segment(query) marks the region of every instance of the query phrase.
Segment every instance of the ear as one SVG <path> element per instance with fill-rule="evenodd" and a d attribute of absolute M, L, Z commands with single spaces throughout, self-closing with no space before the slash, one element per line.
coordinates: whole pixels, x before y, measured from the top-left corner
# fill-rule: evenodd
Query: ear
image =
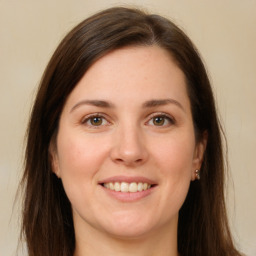
<path fill-rule="evenodd" d="M 206 149 L 208 138 L 208 133 L 206 130 L 203 134 L 201 140 L 197 142 L 194 153 L 192 168 L 191 179 L 193 182 L 196 178 L 196 170 L 200 170 L 203 160 L 205 151 Z"/>
<path fill-rule="evenodd" d="M 56 175 L 59 179 L 60 177 L 60 173 L 59 162 L 58 158 L 57 147 L 56 142 L 51 141 L 50 144 L 48 152 L 49 150 L 49 158 L 52 170 Z"/>

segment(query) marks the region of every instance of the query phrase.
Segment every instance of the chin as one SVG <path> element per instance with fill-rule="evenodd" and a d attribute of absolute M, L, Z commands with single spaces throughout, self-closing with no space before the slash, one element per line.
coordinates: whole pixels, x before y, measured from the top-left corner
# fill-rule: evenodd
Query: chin
<path fill-rule="evenodd" d="M 106 232 L 113 237 L 124 240 L 128 240 L 141 239 L 144 237 L 146 237 L 150 233 L 150 228 L 146 227 L 136 226 L 138 225 L 132 225 L 134 226 L 126 227 L 119 227 L 108 229 L 107 228 Z"/>
<path fill-rule="evenodd" d="M 117 217 L 111 218 L 111 220 L 104 223 L 103 223 L 102 227 L 104 227 L 106 233 L 108 233 L 113 236 L 122 239 L 131 239 L 142 238 L 151 233 L 158 225 L 151 219 L 153 218 L 148 218 L 144 216 L 140 212 L 139 216 L 132 216 L 132 214 L 128 214 Z"/>

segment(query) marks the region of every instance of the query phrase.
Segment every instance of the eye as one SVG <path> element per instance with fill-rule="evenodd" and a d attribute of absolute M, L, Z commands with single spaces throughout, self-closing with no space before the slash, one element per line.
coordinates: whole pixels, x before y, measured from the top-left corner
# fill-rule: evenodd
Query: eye
<path fill-rule="evenodd" d="M 91 115 L 87 117 L 84 119 L 83 119 L 82 123 L 86 125 L 87 126 L 96 127 L 94 128 L 98 127 L 103 126 L 108 124 L 108 122 L 103 116 L 96 114 L 98 115 Z"/>
<path fill-rule="evenodd" d="M 174 119 L 169 116 L 165 114 L 159 114 L 161 115 L 156 115 L 152 117 L 151 118 L 148 123 L 149 125 L 162 127 L 165 126 L 165 127 L 170 125 L 173 124 L 174 124 Z"/>
<path fill-rule="evenodd" d="M 88 120 L 89 121 L 91 125 L 95 126 L 99 126 L 102 125 L 103 121 L 103 118 L 101 117 L 93 117 Z"/>

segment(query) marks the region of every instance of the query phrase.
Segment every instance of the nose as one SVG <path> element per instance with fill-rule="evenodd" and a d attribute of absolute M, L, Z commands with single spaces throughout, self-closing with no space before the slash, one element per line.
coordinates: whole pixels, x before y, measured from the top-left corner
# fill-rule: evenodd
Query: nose
<path fill-rule="evenodd" d="M 116 133 L 114 139 L 113 146 L 111 150 L 111 158 L 114 162 L 128 166 L 135 166 L 143 164 L 148 158 L 148 153 L 146 145 L 146 141 L 142 133 L 139 129 L 139 128 L 129 126 L 131 127 L 122 128 L 120 127 Z"/>

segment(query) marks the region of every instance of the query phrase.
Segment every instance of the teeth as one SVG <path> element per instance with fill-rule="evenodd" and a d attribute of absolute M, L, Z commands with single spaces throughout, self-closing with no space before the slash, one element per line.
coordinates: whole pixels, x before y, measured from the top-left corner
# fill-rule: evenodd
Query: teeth
<path fill-rule="evenodd" d="M 139 192 L 143 191 L 144 185 L 143 187 L 143 183 L 139 182 L 141 183 L 138 183 L 138 188 L 137 186 L 138 191 L 141 191 Z"/>
<path fill-rule="evenodd" d="M 118 192 L 122 189 L 121 188 L 120 184 L 121 183 L 115 182 L 114 186 L 114 190 Z"/>
<path fill-rule="evenodd" d="M 140 192 L 147 189 L 151 188 L 151 185 L 147 183 L 138 182 L 140 183 L 132 182 L 133 183 L 122 182 L 108 182 L 110 183 L 105 183 L 103 184 L 105 188 L 119 192 L 129 192 L 133 193 L 136 192 Z"/>
<path fill-rule="evenodd" d="M 112 190 L 114 190 L 114 185 L 111 181 L 111 183 L 109 183 L 109 188 Z"/>
<path fill-rule="evenodd" d="M 124 192 L 129 192 L 129 184 L 125 182 L 122 182 L 120 188 L 121 186 L 121 191 Z"/>
<path fill-rule="evenodd" d="M 104 183 L 104 187 L 110 189 L 110 183 Z"/>
<path fill-rule="evenodd" d="M 137 183 L 133 182 L 131 184 L 130 182 L 129 188 L 129 192 L 137 192 L 138 191 L 137 187 L 138 187 Z"/>

